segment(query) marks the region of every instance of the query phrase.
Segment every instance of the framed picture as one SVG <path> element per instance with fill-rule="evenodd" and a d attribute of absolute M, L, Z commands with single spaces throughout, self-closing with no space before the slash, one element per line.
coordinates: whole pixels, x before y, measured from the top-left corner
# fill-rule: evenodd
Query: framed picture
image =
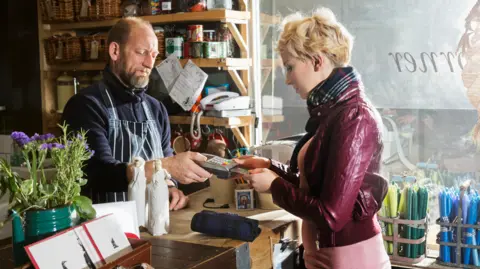
<path fill-rule="evenodd" d="M 255 208 L 254 205 L 254 193 L 253 189 L 236 189 L 235 192 L 235 197 L 236 209 L 239 210 L 252 210 Z"/>

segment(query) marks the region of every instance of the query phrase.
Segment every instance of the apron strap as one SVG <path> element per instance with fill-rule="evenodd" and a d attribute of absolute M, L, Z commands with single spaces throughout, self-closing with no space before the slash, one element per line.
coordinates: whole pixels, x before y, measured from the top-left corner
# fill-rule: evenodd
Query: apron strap
<path fill-rule="evenodd" d="M 99 85 L 100 87 L 100 91 L 104 102 L 107 108 L 107 111 L 109 115 L 109 119 L 113 119 L 116 120 L 118 119 L 115 107 L 109 91 L 105 84 L 104 85 L 103 81 L 100 81 Z"/>

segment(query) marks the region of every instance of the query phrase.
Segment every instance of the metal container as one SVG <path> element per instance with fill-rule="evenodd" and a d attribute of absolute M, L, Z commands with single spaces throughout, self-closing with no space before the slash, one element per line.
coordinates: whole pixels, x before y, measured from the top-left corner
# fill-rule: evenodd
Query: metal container
<path fill-rule="evenodd" d="M 188 40 L 186 41 L 193 42 L 203 42 L 203 25 L 190 25 L 189 24 L 187 34 L 188 32 Z"/>
<path fill-rule="evenodd" d="M 203 58 L 204 56 L 204 49 L 203 47 L 205 42 L 191 42 L 191 54 L 192 58 Z"/>
<path fill-rule="evenodd" d="M 165 39 L 166 55 L 167 57 L 173 54 L 177 56 L 178 58 L 182 58 L 183 54 L 183 38 L 181 37 L 170 37 Z"/>
<path fill-rule="evenodd" d="M 192 51 L 191 44 L 193 43 L 189 42 L 184 42 L 183 47 L 183 57 L 184 59 L 191 58 L 192 58 L 192 56 L 191 49 Z"/>
<path fill-rule="evenodd" d="M 204 58 L 226 58 L 226 42 L 220 42 L 216 41 L 214 42 L 204 42 L 204 47 L 203 45 L 204 53 Z"/>

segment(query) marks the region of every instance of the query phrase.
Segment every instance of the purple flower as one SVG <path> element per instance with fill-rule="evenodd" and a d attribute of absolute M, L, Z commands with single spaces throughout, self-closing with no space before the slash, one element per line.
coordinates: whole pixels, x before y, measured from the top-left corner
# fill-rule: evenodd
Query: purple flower
<path fill-rule="evenodd" d="M 50 133 L 46 133 L 48 134 L 45 134 L 41 136 L 42 138 L 42 140 L 47 140 L 55 138 L 56 137 L 52 134 Z"/>
<path fill-rule="evenodd" d="M 43 141 L 47 140 L 52 139 L 55 137 L 53 134 L 47 133 L 49 134 L 40 135 L 37 133 L 35 133 L 31 138 L 32 141 Z"/>
<path fill-rule="evenodd" d="M 22 147 L 26 144 L 27 144 L 31 141 L 29 137 L 23 132 L 12 132 L 11 137 L 20 147 Z"/>
<path fill-rule="evenodd" d="M 66 148 L 65 147 L 63 144 L 55 143 L 45 143 L 40 146 L 41 151 L 42 150 L 51 150 L 55 148 L 62 149 Z"/>
<path fill-rule="evenodd" d="M 90 159 L 95 153 L 95 151 L 94 150 L 90 150 L 88 151 L 92 154 L 90 154 Z"/>
<path fill-rule="evenodd" d="M 52 143 L 52 148 L 64 149 L 66 147 L 62 144 L 56 143 Z"/>

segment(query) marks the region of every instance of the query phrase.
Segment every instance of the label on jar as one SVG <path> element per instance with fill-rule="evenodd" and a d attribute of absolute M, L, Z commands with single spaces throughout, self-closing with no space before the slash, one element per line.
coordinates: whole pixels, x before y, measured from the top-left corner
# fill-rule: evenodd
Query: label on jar
<path fill-rule="evenodd" d="M 161 9 L 162 7 L 162 11 L 168 11 L 172 10 L 171 6 L 171 2 L 170 1 L 168 2 L 162 2 Z"/>

